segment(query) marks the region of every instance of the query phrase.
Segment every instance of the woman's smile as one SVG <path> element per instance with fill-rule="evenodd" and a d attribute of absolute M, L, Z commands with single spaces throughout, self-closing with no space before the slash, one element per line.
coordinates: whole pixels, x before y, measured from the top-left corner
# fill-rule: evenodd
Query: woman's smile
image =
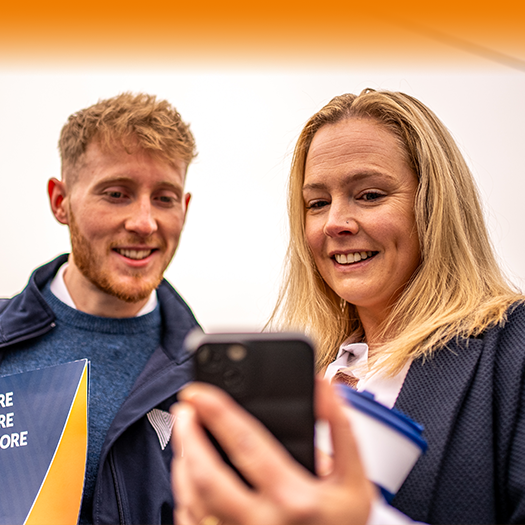
<path fill-rule="evenodd" d="M 359 251 L 355 252 L 351 252 L 346 254 L 345 253 L 337 254 L 333 255 L 333 259 L 340 265 L 353 265 L 358 262 L 366 260 L 376 255 L 379 252 L 365 251 Z"/>

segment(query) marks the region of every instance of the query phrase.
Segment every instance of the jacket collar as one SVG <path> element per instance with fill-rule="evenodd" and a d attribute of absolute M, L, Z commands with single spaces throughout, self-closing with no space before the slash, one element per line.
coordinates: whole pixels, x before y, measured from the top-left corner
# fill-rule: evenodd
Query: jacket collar
<path fill-rule="evenodd" d="M 454 341 L 430 358 L 417 360 L 412 363 L 396 403 L 395 407 L 419 423 L 424 425 L 423 435 L 429 444 L 427 453 L 419 459 L 393 500 L 393 505 L 412 517 L 416 521 L 428 522 L 434 488 L 439 476 L 440 467 L 446 452 L 446 447 L 467 391 L 476 370 L 483 346 L 483 339 L 472 339 Z"/>
<path fill-rule="evenodd" d="M 45 334 L 54 327 L 55 315 L 43 297 L 41 291 L 46 282 L 50 280 L 56 273 L 58 269 L 67 259 L 68 255 L 64 254 L 33 272 L 25 289 L 20 293 L 9 300 L 0 317 L 0 348 Z"/>

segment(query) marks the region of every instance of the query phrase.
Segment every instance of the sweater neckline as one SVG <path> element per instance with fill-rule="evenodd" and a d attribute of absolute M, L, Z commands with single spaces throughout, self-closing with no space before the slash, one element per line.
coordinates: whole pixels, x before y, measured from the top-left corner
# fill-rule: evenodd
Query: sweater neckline
<path fill-rule="evenodd" d="M 124 318 L 111 318 L 92 315 L 82 312 L 71 307 L 59 300 L 50 290 L 50 283 L 47 283 L 42 292 L 45 299 L 55 314 L 57 323 L 64 323 L 79 329 L 94 332 L 113 334 L 121 334 L 126 335 L 142 333 L 155 329 L 159 329 L 161 325 L 160 305 L 158 304 L 152 312 L 138 317 Z"/>

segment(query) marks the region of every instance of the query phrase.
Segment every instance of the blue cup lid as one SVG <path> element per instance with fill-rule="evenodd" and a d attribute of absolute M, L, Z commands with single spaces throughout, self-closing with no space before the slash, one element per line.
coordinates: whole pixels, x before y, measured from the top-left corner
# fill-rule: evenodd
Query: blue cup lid
<path fill-rule="evenodd" d="M 396 409 L 391 409 L 376 401 L 373 394 L 367 391 L 359 392 L 344 384 L 337 384 L 338 393 L 350 404 L 356 409 L 380 421 L 406 436 L 422 449 L 422 454 L 426 452 L 428 445 L 422 434 L 424 427 Z"/>

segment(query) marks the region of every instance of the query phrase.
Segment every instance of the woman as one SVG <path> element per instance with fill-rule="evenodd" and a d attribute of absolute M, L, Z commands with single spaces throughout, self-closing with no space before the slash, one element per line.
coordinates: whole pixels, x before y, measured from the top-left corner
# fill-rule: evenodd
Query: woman
<path fill-rule="evenodd" d="M 405 522 L 410 519 L 432 523 L 525 523 L 525 417 L 521 414 L 525 352 L 525 312 L 520 294 L 512 289 L 500 272 L 487 233 L 475 184 L 466 164 L 448 131 L 428 108 L 407 94 L 365 90 L 360 96 L 345 95 L 335 98 L 308 121 L 296 145 L 289 186 L 290 241 L 285 279 L 274 317 L 280 327 L 306 330 L 317 342 L 319 371 L 376 393 L 378 398 L 424 424 L 429 450 L 414 467 L 392 503 L 405 515 L 390 509 L 378 516 L 379 498 L 364 476 L 355 446 L 337 398 L 326 383 L 319 387 L 318 416 L 331 424 L 334 448 L 333 469 L 326 477 L 312 478 L 285 456 L 279 446 L 223 395 L 197 384 L 184 391 L 175 433 L 176 454 L 174 479 L 180 523 L 195 523 L 208 514 L 232 523 L 354 523 Z M 208 425 L 255 487 L 245 489 L 218 460 L 200 432 L 199 421 Z"/>

